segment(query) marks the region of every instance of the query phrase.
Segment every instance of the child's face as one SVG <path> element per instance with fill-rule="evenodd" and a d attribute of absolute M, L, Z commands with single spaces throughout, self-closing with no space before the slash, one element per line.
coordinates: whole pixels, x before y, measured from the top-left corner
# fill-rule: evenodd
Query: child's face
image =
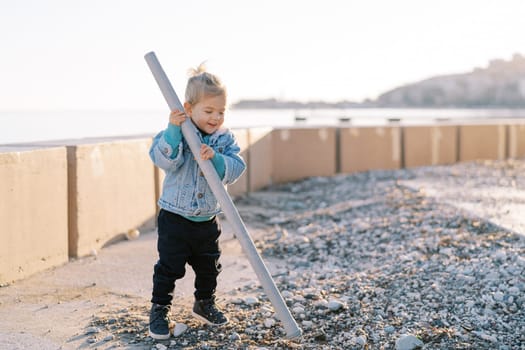
<path fill-rule="evenodd" d="M 217 96 L 204 96 L 200 101 L 193 105 L 185 104 L 186 113 L 190 116 L 195 125 L 202 131 L 208 134 L 211 134 L 215 132 L 221 127 L 224 122 L 224 116 L 226 108 L 226 97 L 222 94 Z"/>

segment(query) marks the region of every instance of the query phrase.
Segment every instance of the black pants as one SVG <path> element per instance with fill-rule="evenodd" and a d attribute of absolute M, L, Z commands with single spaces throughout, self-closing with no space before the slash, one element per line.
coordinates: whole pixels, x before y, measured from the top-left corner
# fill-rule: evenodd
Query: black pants
<path fill-rule="evenodd" d="M 157 246 L 159 259 L 154 267 L 153 282 L 152 302 L 157 304 L 166 305 L 171 304 L 176 280 L 182 278 L 185 274 L 185 267 L 186 263 L 192 266 L 195 273 L 195 298 L 200 300 L 213 297 L 217 286 L 217 277 L 222 268 L 219 262 L 220 252 L 218 241 L 221 231 L 220 226 L 216 217 L 209 221 L 203 222 L 193 222 L 181 216 L 162 209 L 158 217 L 158 239 Z"/>

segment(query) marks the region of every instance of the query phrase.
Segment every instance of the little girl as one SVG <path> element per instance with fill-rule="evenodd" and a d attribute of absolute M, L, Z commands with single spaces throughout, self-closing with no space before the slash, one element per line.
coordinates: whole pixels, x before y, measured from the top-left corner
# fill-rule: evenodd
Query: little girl
<path fill-rule="evenodd" d="M 220 207 L 181 132 L 181 123 L 186 122 L 194 122 L 202 142 L 199 156 L 205 160 L 210 160 L 225 185 L 235 182 L 245 170 L 246 164 L 239 154 L 240 150 L 231 131 L 222 127 L 226 108 L 226 89 L 215 75 L 208 73 L 202 64 L 196 70 L 192 70 L 186 87 L 184 111 L 175 110 L 170 113 L 168 127 L 154 138 L 150 151 L 150 156 L 154 164 L 165 171 L 162 195 L 158 202 L 161 209 L 158 216 L 158 239 L 157 246 L 159 258 L 154 267 L 153 281 L 152 304 L 149 323 L 149 334 L 154 339 L 169 339 L 171 325 L 170 310 L 176 280 L 184 276 L 186 263 L 192 266 L 195 273 L 195 285 L 193 315 L 199 319 L 211 325 L 223 325 L 229 321 L 215 303 L 215 295 L 218 274 L 221 270 L 219 240 L 221 228 L 216 216 L 220 211 Z"/>

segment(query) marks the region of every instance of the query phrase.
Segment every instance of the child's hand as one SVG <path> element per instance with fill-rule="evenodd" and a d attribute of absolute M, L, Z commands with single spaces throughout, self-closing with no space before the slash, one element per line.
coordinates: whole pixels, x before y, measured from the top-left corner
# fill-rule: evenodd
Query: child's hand
<path fill-rule="evenodd" d="M 205 144 L 202 144 L 201 147 L 200 153 L 201 159 L 206 160 L 212 159 L 214 157 L 215 153 L 215 151 L 209 146 Z"/>
<path fill-rule="evenodd" d="M 170 124 L 173 124 L 180 127 L 181 125 L 187 118 L 184 111 L 174 110 L 170 113 L 169 120 Z"/>

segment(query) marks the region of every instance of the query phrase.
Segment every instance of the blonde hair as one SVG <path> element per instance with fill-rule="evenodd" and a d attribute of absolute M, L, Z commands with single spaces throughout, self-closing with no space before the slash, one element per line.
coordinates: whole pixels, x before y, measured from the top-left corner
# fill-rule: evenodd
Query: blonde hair
<path fill-rule="evenodd" d="M 205 61 L 198 66 L 198 67 L 189 69 L 188 73 L 190 77 L 187 83 L 185 95 L 186 102 L 187 102 L 193 105 L 200 101 L 205 96 L 215 96 L 224 95 L 226 98 L 226 89 L 219 78 L 217 76 L 206 71 Z"/>

